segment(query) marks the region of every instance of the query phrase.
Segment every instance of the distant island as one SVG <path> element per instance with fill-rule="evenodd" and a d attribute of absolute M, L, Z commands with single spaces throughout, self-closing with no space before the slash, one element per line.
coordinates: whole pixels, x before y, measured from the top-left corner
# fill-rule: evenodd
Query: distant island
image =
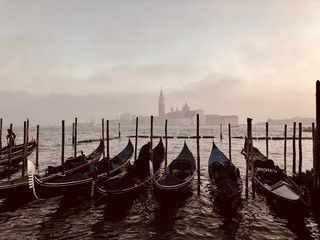
<path fill-rule="evenodd" d="M 175 110 L 171 107 L 171 111 L 166 113 L 165 110 L 165 102 L 162 90 L 161 88 L 158 105 L 158 116 L 154 116 L 154 125 L 164 125 L 165 120 L 168 119 L 168 125 L 181 126 L 188 126 L 197 124 L 197 115 L 199 115 L 199 123 L 202 125 L 224 125 L 229 124 L 233 126 L 238 126 L 238 116 L 234 115 L 225 115 L 209 114 L 205 115 L 204 110 L 200 109 L 195 110 L 191 110 L 186 102 L 180 111 L 177 107 Z M 136 117 L 137 116 L 128 114 L 122 114 L 119 119 L 111 120 L 110 124 L 135 125 Z M 138 116 L 139 125 L 150 125 L 150 116 Z"/>

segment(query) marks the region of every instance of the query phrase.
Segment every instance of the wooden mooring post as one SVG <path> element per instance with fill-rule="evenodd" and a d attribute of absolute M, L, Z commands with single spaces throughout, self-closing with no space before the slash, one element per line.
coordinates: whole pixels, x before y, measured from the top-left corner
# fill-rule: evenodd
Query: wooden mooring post
<path fill-rule="evenodd" d="M 229 140 L 229 159 L 231 163 L 232 161 L 231 146 L 231 126 L 229 122 L 228 126 L 228 130 Z"/>
<path fill-rule="evenodd" d="M 200 195 L 200 182 L 201 184 L 200 177 L 200 148 L 199 139 L 200 141 L 199 132 L 199 114 L 197 114 L 197 165 L 198 181 L 198 195 Z"/>
<path fill-rule="evenodd" d="M 169 120 L 165 119 L 165 167 L 167 167 L 167 155 L 168 141 L 167 129 L 168 121 Z"/>
<path fill-rule="evenodd" d="M 62 175 L 64 175 L 65 171 L 64 155 L 65 147 L 65 122 L 66 121 L 62 120 L 62 140 L 61 153 L 61 157 L 62 171 Z"/>
<path fill-rule="evenodd" d="M 220 140 L 224 139 L 223 138 L 222 131 L 222 124 L 220 124 Z"/>
<path fill-rule="evenodd" d="M 298 177 L 299 183 L 301 183 L 302 167 L 302 124 L 300 121 L 299 126 L 299 138 L 298 142 L 299 148 L 299 157 L 298 172 Z"/>
<path fill-rule="evenodd" d="M 75 118 L 74 129 L 74 156 L 76 159 L 77 155 L 77 117 Z"/>
<path fill-rule="evenodd" d="M 319 152 L 320 142 L 320 81 L 318 80 L 317 79 L 316 86 L 316 129 L 314 139 L 314 160 L 313 164 L 314 168 L 314 178 L 315 184 L 314 184 L 317 190 L 319 190 L 319 183 L 320 169 L 319 164 L 320 166 L 320 150 Z"/>
<path fill-rule="evenodd" d="M 134 160 L 138 159 L 137 158 L 137 147 L 138 133 L 138 117 L 136 117 L 136 124 L 135 139 L 135 151 Z"/>
<path fill-rule="evenodd" d="M 268 143 L 269 137 L 269 129 L 268 122 L 266 122 L 266 157 L 268 158 L 269 147 Z"/>
<path fill-rule="evenodd" d="M 36 168 L 38 168 L 39 164 L 39 125 L 37 125 L 36 140 Z"/>
<path fill-rule="evenodd" d="M 295 142 L 296 138 L 296 122 L 294 122 L 293 125 L 293 137 L 292 141 L 293 151 L 293 159 L 292 170 L 292 174 L 295 175 L 296 173 L 296 146 Z"/>
<path fill-rule="evenodd" d="M 153 115 L 151 115 L 151 122 L 150 126 L 151 124 L 150 130 L 151 128 L 150 133 L 150 148 L 149 152 L 150 160 L 149 167 L 151 179 L 151 189 L 153 190 L 154 173 L 153 156 Z"/>
<path fill-rule="evenodd" d="M 12 130 L 13 126 L 11 122 L 10 126 L 9 141 L 10 145 L 9 143 L 9 164 L 8 171 L 9 169 L 8 174 L 8 180 L 10 179 L 11 173 L 11 168 L 12 162 L 11 164 L 12 154 L 12 136 L 13 138 L 12 134 Z"/>
<path fill-rule="evenodd" d="M 109 163 L 110 157 L 109 148 L 110 150 L 109 141 L 110 141 L 109 134 L 109 120 L 107 120 L 106 123 L 106 144 L 107 156 L 106 154 L 107 162 L 106 160 L 107 166 L 107 176 L 109 176 Z"/>
<path fill-rule="evenodd" d="M 287 126 L 285 123 L 284 130 L 284 171 L 285 175 L 287 171 L 286 167 L 287 163 L 286 157 L 287 153 Z"/>
<path fill-rule="evenodd" d="M 4 119 L 0 118 L 0 155 L 2 155 L 2 134 L 3 124 L 3 120 Z"/>
<path fill-rule="evenodd" d="M 105 142 L 105 138 L 104 131 L 105 133 L 104 128 L 104 118 L 102 118 L 101 124 L 102 128 L 101 131 L 102 131 L 101 135 L 102 133 L 102 139 L 104 145 Z M 105 157 L 105 149 L 106 149 L 104 146 L 103 151 L 103 160 Z"/>
<path fill-rule="evenodd" d="M 26 160 L 27 152 L 27 135 L 26 137 L 27 133 L 27 130 L 26 121 L 24 121 L 23 138 L 23 154 L 22 169 L 21 174 L 22 172 L 22 177 L 26 176 L 25 175 L 26 167 L 26 162 L 27 158 Z"/>
<path fill-rule="evenodd" d="M 248 198 L 249 180 L 249 165 L 251 168 L 252 186 L 252 194 L 253 198 L 255 198 L 254 173 L 252 153 L 253 148 L 252 135 L 252 120 L 251 118 L 247 118 L 247 129 L 246 150 L 245 150 L 247 155 L 246 156 L 246 198 Z"/>

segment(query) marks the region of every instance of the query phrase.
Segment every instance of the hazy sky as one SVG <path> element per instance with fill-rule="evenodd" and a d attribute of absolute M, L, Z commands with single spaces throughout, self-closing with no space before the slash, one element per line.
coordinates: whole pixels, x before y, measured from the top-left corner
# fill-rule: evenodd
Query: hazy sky
<path fill-rule="evenodd" d="M 158 97 L 162 86 L 167 112 L 172 108 L 181 108 L 186 101 L 191 109 L 203 109 L 206 114 L 237 114 L 241 123 L 249 116 L 255 121 L 264 121 L 268 118 L 315 117 L 315 84 L 320 75 L 320 1 L 299 0 L 265 1 L 165 0 L 161 1 L 151 0 L 53 0 L 0 0 L 0 97 L 1 101 L 0 112 L 5 122 L 23 122 L 27 116 L 34 124 L 59 122 L 63 119 L 69 120 L 78 117 L 79 121 L 84 121 L 115 118 L 122 113 L 149 115 L 158 115 Z"/>

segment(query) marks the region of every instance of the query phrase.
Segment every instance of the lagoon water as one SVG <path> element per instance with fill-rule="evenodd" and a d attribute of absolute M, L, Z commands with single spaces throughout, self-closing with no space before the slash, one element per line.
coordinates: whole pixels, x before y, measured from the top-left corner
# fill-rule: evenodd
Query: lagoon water
<path fill-rule="evenodd" d="M 251 195 L 251 185 L 249 181 L 249 197 L 245 198 L 245 190 L 242 195 L 242 200 L 236 210 L 229 213 L 221 212 L 213 201 L 208 180 L 207 165 L 208 158 L 211 150 L 213 138 L 200 138 L 200 194 L 197 193 L 197 179 L 193 182 L 192 191 L 176 204 L 170 207 L 161 206 L 154 199 L 150 189 L 135 198 L 122 202 L 97 204 L 96 200 L 80 196 L 76 198 L 64 197 L 58 197 L 45 200 L 32 199 L 26 201 L 22 195 L 15 203 L 0 199 L 0 239 L 151 239 L 300 239 L 320 239 L 319 216 L 311 212 L 306 214 L 297 214 L 293 211 L 287 212 L 258 193 L 254 200 Z M 39 162 L 39 174 L 43 173 L 47 166 L 59 164 L 61 160 L 61 127 L 40 127 Z M 185 140 L 196 158 L 197 156 L 197 143 L 196 138 L 179 138 L 175 136 L 196 136 L 196 127 L 168 126 L 168 135 L 176 137 L 168 139 L 168 163 L 177 156 Z M 223 139 L 220 141 L 220 126 L 200 126 L 200 136 L 215 136 L 214 140 L 217 145 L 229 157 L 229 143 L 227 126 L 223 126 Z M 232 148 L 231 155 L 233 163 L 239 167 L 245 184 L 245 159 L 240 153 L 245 139 L 233 138 L 231 144 Z M 127 143 L 127 136 L 135 136 L 135 127 L 121 126 L 121 139 L 110 140 L 110 156 L 114 155 L 123 149 Z M 269 140 L 269 155 L 282 169 L 284 165 L 284 140 Z M 78 126 L 77 140 L 99 139 L 101 135 L 101 126 Z M 312 140 L 302 140 L 302 147 L 303 171 L 312 169 Z M 74 152 L 71 143 L 71 128 L 66 127 L 66 138 L 65 157 L 73 156 Z M 88 154 L 97 147 L 98 142 L 93 141 L 89 143 L 82 143 L 77 145 L 77 150 Z M 292 171 L 292 140 L 287 140 L 287 168 L 289 176 Z M 269 137 L 283 137 L 284 126 L 269 126 Z M 246 125 L 231 128 L 232 137 L 246 135 Z M 253 136 L 260 137 L 265 137 L 265 126 L 253 125 Z M 265 154 L 266 148 L 266 140 L 254 140 L 254 145 Z M 138 130 L 138 135 L 150 135 L 150 126 L 141 126 Z M 164 135 L 164 127 L 154 126 L 154 135 Z M 110 137 L 118 136 L 118 126 L 110 126 Z M 137 145 L 139 150 L 149 139 L 145 138 L 138 138 Z M 22 141 L 22 129 L 15 129 L 18 143 Z M 30 127 L 30 136 L 36 136 L 35 127 Z M 35 152 L 28 158 L 35 163 Z M 288 126 L 288 137 L 292 137 L 292 129 Z M 303 136 L 311 137 L 311 133 L 303 133 Z M 159 138 L 155 138 L 153 142 L 155 147 Z M 298 157 L 298 140 L 296 144 Z M 135 138 L 131 139 L 135 146 Z"/>

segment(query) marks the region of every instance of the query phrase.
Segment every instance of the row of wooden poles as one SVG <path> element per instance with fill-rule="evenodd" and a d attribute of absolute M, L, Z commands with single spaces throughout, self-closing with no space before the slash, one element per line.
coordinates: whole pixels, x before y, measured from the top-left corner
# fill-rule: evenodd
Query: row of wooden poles
<path fill-rule="evenodd" d="M 29 120 L 24 122 L 24 158 L 23 165 L 22 176 L 24 176 L 26 168 L 27 157 L 27 153 L 26 149 L 28 141 L 29 124 Z M 62 173 L 63 175 L 65 170 L 64 167 L 65 131 L 65 122 L 66 121 L 62 120 L 62 142 L 61 155 Z M 299 123 L 299 176 L 301 175 L 302 169 L 302 123 Z M 77 155 L 77 118 L 75 118 L 75 121 L 72 126 L 72 137 L 74 152 L 74 157 L 78 156 Z M 200 140 L 199 131 L 199 116 L 197 113 L 197 154 L 198 176 L 200 182 L 200 153 L 199 138 Z M 296 124 L 294 121 L 293 134 L 293 168 L 292 170 L 293 174 L 296 174 L 296 148 L 295 144 L 296 134 Z M 109 160 L 109 119 L 106 122 L 106 147 L 107 153 L 103 152 L 103 158 L 107 157 Z M 285 125 L 284 136 L 284 170 L 286 173 L 286 165 L 287 133 L 287 125 Z M 165 123 L 165 137 L 164 135 L 165 143 L 165 167 L 167 164 L 167 138 L 168 140 L 167 127 L 168 121 L 166 118 Z M 38 167 L 38 160 L 39 152 L 38 154 L 39 136 L 39 125 L 37 125 L 36 150 L 36 167 Z M 247 121 L 248 130 L 247 134 L 248 138 L 251 138 L 252 143 L 252 119 L 248 118 Z M 138 129 L 138 116 L 136 119 L 135 150 L 135 154 L 134 158 L 137 159 L 137 151 Z M 228 123 L 229 139 L 229 158 L 232 162 L 231 147 L 231 127 Z M 269 132 L 268 123 L 266 123 L 266 155 L 268 159 L 268 146 Z M 2 131 L 2 117 L 0 120 L 0 152 L 2 149 L 2 139 L 1 135 Z M 105 140 L 105 132 L 104 127 L 105 122 L 102 118 L 102 137 L 103 143 Z M 11 161 L 12 145 L 9 148 L 9 173 L 10 175 Z M 152 146 L 153 132 L 153 116 L 151 116 L 151 144 Z M 10 140 L 12 137 L 12 124 L 10 124 Z M 220 139 L 222 139 L 222 125 L 220 125 Z M 314 133 L 314 123 L 312 124 L 312 133 Z M 119 126 L 119 137 L 121 136 L 120 129 L 120 123 Z M 153 157 L 152 153 L 149 157 Z M 314 139 L 314 134 L 312 138 Z"/>
<path fill-rule="evenodd" d="M 29 121 L 28 118 L 25 122 L 24 120 L 23 142 L 24 145 L 23 150 L 22 173 L 22 177 L 25 176 L 25 173 L 27 169 L 27 158 L 28 152 L 27 154 L 28 148 L 29 136 L 28 131 L 29 133 Z M 8 149 L 8 179 L 10 179 L 11 172 L 12 166 L 12 150 L 14 146 L 12 146 L 12 144 L 9 144 Z M 38 147 L 39 139 L 39 125 L 37 125 L 37 136 L 35 142 L 36 140 L 36 165 L 38 168 L 38 163 L 39 151 Z M 0 156 L 5 157 L 2 153 L 2 136 L 3 124 L 3 120 L 4 119 L 0 118 Z M 13 131 L 13 124 L 11 123 L 9 128 L 10 132 L 9 133 L 9 137 L 8 142 L 12 143 L 13 137 L 12 133 Z"/>

